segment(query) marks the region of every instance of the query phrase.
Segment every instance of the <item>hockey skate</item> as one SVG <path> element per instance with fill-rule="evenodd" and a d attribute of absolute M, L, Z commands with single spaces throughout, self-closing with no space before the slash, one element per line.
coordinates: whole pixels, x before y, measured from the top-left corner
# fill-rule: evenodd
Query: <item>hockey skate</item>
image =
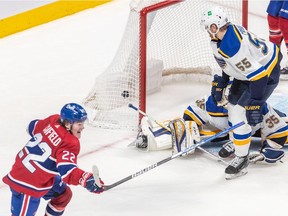
<path fill-rule="evenodd" d="M 229 166 L 225 169 L 226 179 L 226 180 L 230 180 L 244 175 L 247 174 L 247 166 L 249 165 L 249 161 L 248 154 L 247 156 L 241 157 L 236 156 L 232 161 Z"/>
<path fill-rule="evenodd" d="M 219 156 L 223 158 L 226 158 L 232 155 L 233 153 L 234 155 L 235 150 L 234 146 L 233 141 L 228 141 L 230 142 L 225 143 L 222 147 L 218 153 Z"/>
<path fill-rule="evenodd" d="M 264 161 L 265 158 L 263 154 L 259 152 L 253 152 L 249 153 L 249 157 L 248 155 L 250 163 L 256 163 L 260 161 Z"/>

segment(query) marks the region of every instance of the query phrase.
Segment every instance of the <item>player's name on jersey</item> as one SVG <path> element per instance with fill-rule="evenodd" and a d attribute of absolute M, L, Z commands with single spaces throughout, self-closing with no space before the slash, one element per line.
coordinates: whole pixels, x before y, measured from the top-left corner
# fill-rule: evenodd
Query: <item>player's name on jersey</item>
<path fill-rule="evenodd" d="M 56 132 L 52 127 L 50 124 L 43 130 L 43 131 L 45 135 L 48 135 L 48 139 L 52 142 L 54 146 L 57 146 L 62 140 Z"/>

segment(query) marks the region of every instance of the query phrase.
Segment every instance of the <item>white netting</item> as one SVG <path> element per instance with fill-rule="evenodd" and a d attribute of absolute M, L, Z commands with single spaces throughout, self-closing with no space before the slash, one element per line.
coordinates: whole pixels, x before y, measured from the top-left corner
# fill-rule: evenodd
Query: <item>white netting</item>
<path fill-rule="evenodd" d="M 222 6 L 228 15 L 230 21 L 236 24 L 242 24 L 242 0 L 228 0 L 203 1 L 187 0 L 180 3 L 149 13 L 147 17 L 147 61 L 147 91 L 152 92 L 160 88 L 158 84 L 165 83 L 163 76 L 166 77 L 176 74 L 175 77 L 181 77 L 184 73 L 184 80 L 191 73 L 199 77 L 206 77 L 201 80 L 208 80 L 212 73 L 220 72 L 220 68 L 214 59 L 210 46 L 208 34 L 200 28 L 200 21 L 202 12 L 216 5 Z M 139 98 L 139 91 L 142 87 L 139 81 L 139 58 L 141 58 L 139 50 L 139 40 L 140 36 L 139 27 L 139 13 L 142 8 L 156 3 L 163 2 L 163 0 L 135 0 L 130 3 L 131 10 L 123 37 L 117 52 L 109 67 L 99 76 L 96 79 L 95 85 L 89 94 L 83 101 L 90 117 L 89 121 L 92 125 L 105 128 L 119 128 L 136 129 L 139 122 L 138 117 L 138 113 L 127 107 L 130 102 L 139 108 L 139 104 L 146 98 Z"/>

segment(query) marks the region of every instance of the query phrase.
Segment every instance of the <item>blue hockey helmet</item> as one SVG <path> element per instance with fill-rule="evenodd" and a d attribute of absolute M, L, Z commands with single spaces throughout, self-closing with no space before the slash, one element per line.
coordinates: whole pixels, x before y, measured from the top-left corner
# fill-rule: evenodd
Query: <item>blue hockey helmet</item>
<path fill-rule="evenodd" d="M 74 103 L 69 103 L 65 105 L 64 105 L 60 112 L 61 122 L 63 122 L 66 120 L 71 124 L 73 124 L 75 122 L 82 122 L 86 120 L 87 118 L 87 113 L 83 107 L 78 104 Z"/>

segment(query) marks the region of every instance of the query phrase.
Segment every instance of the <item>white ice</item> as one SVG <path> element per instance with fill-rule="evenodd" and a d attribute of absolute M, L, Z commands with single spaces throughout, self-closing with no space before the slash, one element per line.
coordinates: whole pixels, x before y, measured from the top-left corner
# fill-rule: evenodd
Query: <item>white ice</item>
<path fill-rule="evenodd" d="M 13 35 L 0 40 L 0 81 L 1 103 L 0 116 L 1 122 L 0 131 L 0 174 L 1 178 L 10 170 L 16 154 L 29 138 L 25 130 L 29 121 L 38 118 L 43 118 L 51 114 L 57 113 L 66 102 L 80 102 L 92 88 L 96 76 L 106 68 L 111 61 L 118 47 L 129 14 L 129 0 L 114 0 L 113 2 Z M 80 186 L 72 186 L 73 197 L 64 215 L 130 216 L 153 215 L 173 216 L 180 215 L 215 216 L 272 215 L 287 215 L 288 180 L 287 157 L 283 159 L 284 163 L 251 165 L 247 175 L 231 181 L 224 180 L 224 165 L 197 150 L 197 153 L 187 158 L 177 158 L 140 176 L 99 195 L 89 193 Z M 93 164 L 97 164 L 102 178 L 106 184 L 111 184 L 171 155 L 170 151 L 144 153 L 126 146 L 135 138 L 135 132 L 97 129 L 87 125 L 81 139 L 81 152 L 78 162 L 80 167 L 86 170 L 91 170 Z M 149 96 L 149 108 L 147 112 L 155 118 L 162 120 L 180 115 L 187 105 L 199 97 L 209 93 L 209 84 L 186 83 L 165 85 L 157 94 Z M 250 10 L 249 29 L 263 38 L 268 39 L 268 30 L 265 14 L 268 1 L 249 1 Z M 10 215 L 10 192 L 8 187 L 0 182 L 0 216 Z M 288 82 L 281 81 L 275 92 L 283 95 L 288 93 Z M 43 199 L 36 215 L 43 215 L 46 203 Z M 155 107 L 165 109 L 158 113 Z M 175 98 L 173 102 L 168 98 Z"/>

